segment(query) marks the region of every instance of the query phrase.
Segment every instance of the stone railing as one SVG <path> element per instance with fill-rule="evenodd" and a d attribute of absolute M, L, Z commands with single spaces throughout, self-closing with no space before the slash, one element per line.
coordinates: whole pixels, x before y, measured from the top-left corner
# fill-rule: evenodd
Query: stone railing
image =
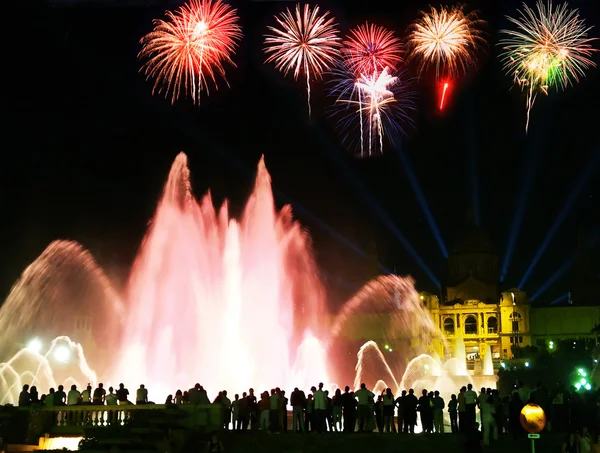
<path fill-rule="evenodd" d="M 105 428 L 133 428 L 174 427 L 207 431 L 219 430 L 222 426 L 222 414 L 220 405 L 163 405 L 149 404 L 147 405 L 117 405 L 113 406 L 97 405 L 84 405 L 35 408 L 19 408 L 19 411 L 29 411 L 29 437 L 45 433 L 71 435 L 84 434 L 86 431 Z"/>

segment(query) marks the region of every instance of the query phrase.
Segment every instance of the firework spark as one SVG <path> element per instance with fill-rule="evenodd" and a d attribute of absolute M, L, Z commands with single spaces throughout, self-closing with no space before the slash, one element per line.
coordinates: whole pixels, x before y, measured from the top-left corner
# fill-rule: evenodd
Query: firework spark
<path fill-rule="evenodd" d="M 449 87 L 449 83 L 447 82 L 446 81 L 443 85 L 440 104 L 439 107 L 440 112 L 442 110 L 443 110 L 445 102 L 446 94 L 447 91 Z"/>
<path fill-rule="evenodd" d="M 341 61 L 332 73 L 332 81 L 333 85 L 330 94 L 336 97 L 336 109 L 335 113 L 340 115 L 339 127 L 345 132 L 344 141 L 352 140 L 351 132 L 357 129 L 356 121 L 360 122 L 357 127 L 360 131 L 360 155 L 369 156 L 383 152 L 383 140 L 385 135 L 394 130 L 403 134 L 401 123 L 412 123 L 408 112 L 415 109 L 411 93 L 408 89 L 408 84 L 401 81 L 401 77 L 387 68 L 367 74 L 355 75 L 353 71 Z"/>
<path fill-rule="evenodd" d="M 566 3 L 558 6 L 538 1 L 536 11 L 524 4 L 519 18 L 506 17 L 518 28 L 514 30 L 500 30 L 509 37 L 500 41 L 503 48 L 502 59 L 506 72 L 514 78 L 514 82 L 527 92 L 526 106 L 527 110 L 526 131 L 528 130 L 531 110 L 538 93 L 541 92 L 547 95 L 550 87 L 565 89 L 569 85 L 585 76 L 585 70 L 596 65 L 590 58 L 593 52 L 598 51 L 591 46 L 595 38 L 589 38 L 588 33 L 592 27 L 586 27 L 584 20 L 580 18 L 578 10 L 569 8 Z"/>
<path fill-rule="evenodd" d="M 389 70 L 395 70 L 402 60 L 402 50 L 401 41 L 395 36 L 393 32 L 379 26 L 373 24 L 365 23 L 350 31 L 349 36 L 343 41 L 342 55 L 346 65 L 350 71 L 356 74 L 372 74 L 376 72 L 381 73 L 386 67 Z"/>
<path fill-rule="evenodd" d="M 166 12 L 167 20 L 154 20 L 154 30 L 141 39 L 142 49 L 137 57 L 148 58 L 142 69 L 147 77 L 155 79 L 153 92 L 164 93 L 167 98 L 170 92 L 172 103 L 188 90 L 194 102 L 199 102 L 201 91 L 209 92 L 209 81 L 217 88 L 217 76 L 221 76 L 226 82 L 224 62 L 235 66 L 230 56 L 235 52 L 242 35 L 236 10 L 219 0 L 191 0 L 173 12 Z"/>
<path fill-rule="evenodd" d="M 296 80 L 302 72 L 305 76 L 308 99 L 309 117 L 311 113 L 310 97 L 311 91 L 311 79 L 321 77 L 323 72 L 331 68 L 339 55 L 340 39 L 338 30 L 334 18 L 329 16 L 329 12 L 320 15 L 318 5 L 312 8 L 306 4 L 303 8 L 298 4 L 293 14 L 289 9 L 275 17 L 279 27 L 267 27 L 272 34 L 265 35 L 265 52 L 267 56 L 266 63 L 275 62 L 275 67 L 285 75 L 292 71 Z"/>
<path fill-rule="evenodd" d="M 421 18 L 414 23 L 408 39 L 408 46 L 410 50 L 410 57 L 420 60 L 420 72 L 424 71 L 429 65 L 434 65 L 437 79 L 442 74 L 452 77 L 458 76 L 474 63 L 477 51 L 485 41 L 482 37 L 481 27 L 484 22 L 478 19 L 474 13 L 465 14 L 461 7 L 442 7 L 438 9 L 431 7 L 430 12 L 421 12 Z"/>

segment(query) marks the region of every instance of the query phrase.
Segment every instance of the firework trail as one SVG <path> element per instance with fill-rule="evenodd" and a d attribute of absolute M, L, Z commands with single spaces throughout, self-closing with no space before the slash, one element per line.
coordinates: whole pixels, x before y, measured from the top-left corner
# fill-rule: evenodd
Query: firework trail
<path fill-rule="evenodd" d="M 199 102 L 201 91 L 209 92 L 209 80 L 217 90 L 217 75 L 221 76 L 226 82 L 224 62 L 236 66 L 230 58 L 237 48 L 242 35 L 236 10 L 219 0 L 192 0 L 173 12 L 167 11 L 165 20 L 157 19 L 153 21 L 154 29 L 141 39 L 142 49 L 137 57 L 147 59 L 142 69 L 147 78 L 155 79 L 153 92 L 164 93 L 167 98 L 170 92 L 172 104 L 184 92 L 189 91 L 194 103 Z"/>
<path fill-rule="evenodd" d="M 395 36 L 393 32 L 379 26 L 372 24 L 366 23 L 351 30 L 347 38 L 344 40 L 342 50 L 342 57 L 349 71 L 358 74 L 370 74 L 383 71 L 386 67 L 390 70 L 395 70 L 402 61 L 402 48 L 401 41 Z"/>
<path fill-rule="evenodd" d="M 319 15 L 319 7 L 306 5 L 302 8 L 298 3 L 293 14 L 289 9 L 275 17 L 279 27 L 268 26 L 269 34 L 265 35 L 265 52 L 267 56 L 266 63 L 275 62 L 275 67 L 286 75 L 292 70 L 296 81 L 302 72 L 306 77 L 309 117 L 311 116 L 310 96 L 311 92 L 311 78 L 320 78 L 323 72 L 331 69 L 339 55 L 340 39 L 338 30 L 334 18 L 329 16 L 329 11 Z"/>
<path fill-rule="evenodd" d="M 360 130 L 360 156 L 369 156 L 383 152 L 383 139 L 386 134 L 394 130 L 404 134 L 401 124 L 405 123 L 412 124 L 409 112 L 414 110 L 413 94 L 408 89 L 408 83 L 401 81 L 401 74 L 392 71 L 387 68 L 367 74 L 356 75 L 340 61 L 332 73 L 332 87 L 329 94 L 336 97 L 335 114 L 339 116 L 338 127 L 345 133 L 344 141 L 351 140 L 351 131 L 356 130 L 356 120 Z"/>
<path fill-rule="evenodd" d="M 478 19 L 475 13 L 465 13 L 461 6 L 455 7 L 442 7 L 438 9 L 431 7 L 428 12 L 421 12 L 421 17 L 412 25 L 408 39 L 409 59 L 419 60 L 419 73 L 424 72 L 430 65 L 435 67 L 436 80 L 440 81 L 444 78 L 455 78 L 461 76 L 467 69 L 475 64 L 477 53 L 485 43 L 481 29 L 485 22 Z M 446 81 L 444 81 L 443 96 L 447 97 L 447 90 Z M 439 104 L 443 107 L 441 100 Z"/>
<path fill-rule="evenodd" d="M 539 0 L 535 10 L 524 4 L 518 18 L 506 17 L 516 26 L 516 30 L 500 30 L 508 37 L 500 41 L 503 51 L 501 56 L 506 72 L 513 77 L 514 83 L 527 90 L 526 106 L 527 116 L 525 130 L 528 131 L 531 110 L 539 91 L 547 95 L 551 87 L 564 89 L 575 81 L 584 76 L 587 69 L 597 65 L 589 58 L 598 50 L 592 47 L 594 39 L 587 36 L 592 27 L 586 27 L 584 20 L 580 17 L 577 9 L 570 9 L 566 3 L 556 6 Z"/>

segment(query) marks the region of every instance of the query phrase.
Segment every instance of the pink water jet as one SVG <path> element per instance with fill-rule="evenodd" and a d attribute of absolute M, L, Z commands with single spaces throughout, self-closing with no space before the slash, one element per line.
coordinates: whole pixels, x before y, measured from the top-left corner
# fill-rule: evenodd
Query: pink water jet
<path fill-rule="evenodd" d="M 119 364 L 114 371 L 114 379 L 136 386 L 144 382 L 150 389 L 150 396 L 188 388 L 198 381 L 212 393 L 225 388 L 231 393 L 243 391 L 253 386 L 257 389 L 314 384 L 327 379 L 324 370 L 314 366 L 307 354 L 299 354 L 296 362 L 296 350 L 304 342 L 308 342 L 300 351 L 316 351 L 323 316 L 326 312 L 325 296 L 311 252 L 309 237 L 292 218 L 291 209 L 287 206 L 277 213 L 274 203 L 270 178 L 263 160 L 259 162 L 255 185 L 239 222 L 231 218 L 225 202 L 217 212 L 209 193 L 198 203 L 192 194 L 186 154 L 181 153 L 175 159 L 154 218 L 133 267 L 128 287 L 128 314 Z M 306 382 L 294 382 L 299 376 Z M 304 334 L 309 328 L 315 335 Z"/>

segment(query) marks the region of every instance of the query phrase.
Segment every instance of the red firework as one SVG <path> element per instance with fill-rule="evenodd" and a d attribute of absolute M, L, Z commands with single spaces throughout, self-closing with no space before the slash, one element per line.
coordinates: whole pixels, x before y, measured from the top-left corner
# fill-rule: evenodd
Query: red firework
<path fill-rule="evenodd" d="M 142 68 L 147 77 L 155 79 L 153 92 L 171 94 L 171 103 L 178 99 L 182 92 L 189 91 L 194 102 L 199 101 L 201 92 L 209 90 L 209 80 L 217 90 L 217 75 L 221 76 L 226 82 L 224 64 L 226 62 L 234 66 L 231 56 L 235 51 L 242 36 L 235 9 L 219 0 L 192 0 L 173 12 L 166 12 L 167 20 L 154 20 L 154 30 L 141 39 L 142 49 L 137 57 L 148 59 Z"/>
<path fill-rule="evenodd" d="M 342 53 L 346 67 L 353 73 L 358 74 L 368 74 L 379 73 L 386 68 L 389 70 L 395 70 L 402 60 L 402 44 L 399 38 L 396 37 L 393 32 L 383 27 L 372 24 L 367 23 L 358 26 L 350 31 L 349 35 L 343 43 Z"/>

